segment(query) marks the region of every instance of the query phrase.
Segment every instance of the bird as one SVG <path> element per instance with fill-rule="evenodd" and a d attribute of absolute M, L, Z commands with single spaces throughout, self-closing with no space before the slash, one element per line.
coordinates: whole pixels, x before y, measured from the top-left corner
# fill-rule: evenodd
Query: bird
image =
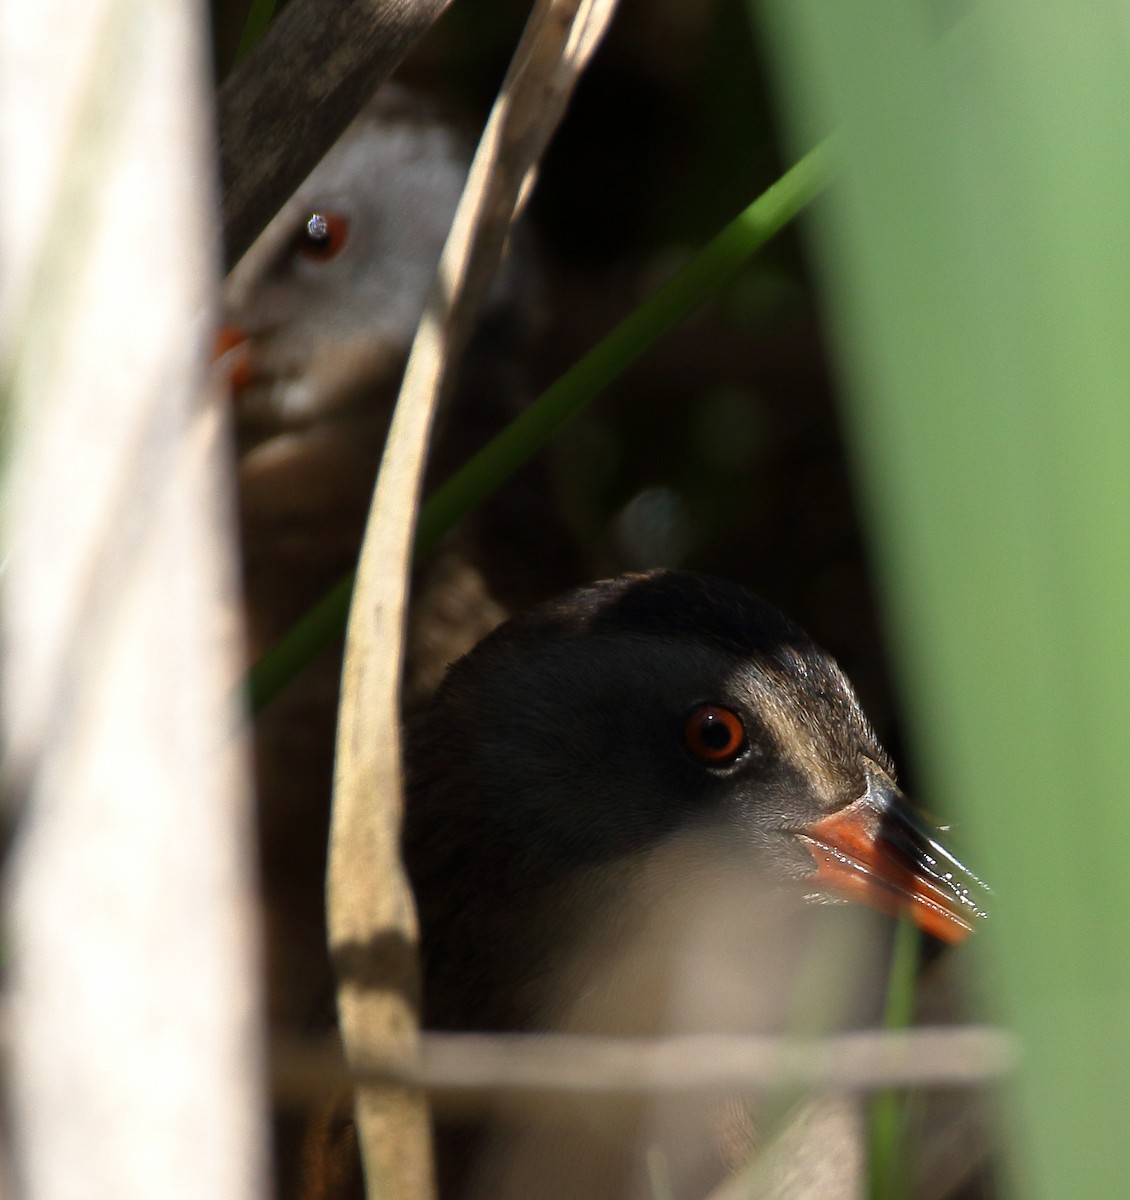
<path fill-rule="evenodd" d="M 958 943 L 986 919 L 987 889 L 946 847 L 898 788 L 892 764 L 837 663 L 776 609 L 739 584 L 667 568 L 584 585 L 505 622 L 450 668 L 431 702 L 407 724 L 404 855 L 417 900 L 421 931 L 424 1028 L 441 1030 L 558 1031 L 629 1035 L 675 1030 L 754 1027 L 796 1001 L 791 989 L 772 976 L 789 968 L 801 913 L 847 899 L 908 918 L 941 942 Z M 687 1149 L 688 1131 L 708 1142 L 719 1138 L 697 1110 L 663 1121 L 639 1106 L 585 1107 L 563 1102 L 505 1117 L 492 1135 L 460 1126 L 439 1140 L 441 1195 L 615 1198 L 651 1195 L 636 1140 L 661 1127 L 680 1130 L 663 1189 L 673 1197 L 703 1195 L 723 1160 L 710 1146 Z"/>

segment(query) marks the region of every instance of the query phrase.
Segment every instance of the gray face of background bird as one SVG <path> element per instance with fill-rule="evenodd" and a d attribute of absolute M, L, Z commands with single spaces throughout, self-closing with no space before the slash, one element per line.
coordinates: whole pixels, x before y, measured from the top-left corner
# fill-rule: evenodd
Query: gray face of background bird
<path fill-rule="evenodd" d="M 224 323 L 239 326 L 252 342 L 251 381 L 241 392 L 237 406 L 241 416 L 296 424 L 319 417 L 400 363 L 416 327 L 465 177 L 468 158 L 459 137 L 449 128 L 384 101 L 365 111 L 303 184 L 231 274 L 224 295 Z M 315 215 L 326 223 L 308 227 Z"/>

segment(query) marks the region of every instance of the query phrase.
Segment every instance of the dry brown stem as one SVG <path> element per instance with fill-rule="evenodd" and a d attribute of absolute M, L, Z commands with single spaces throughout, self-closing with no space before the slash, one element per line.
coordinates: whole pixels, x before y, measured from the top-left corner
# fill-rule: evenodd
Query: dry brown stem
<path fill-rule="evenodd" d="M 565 107 L 572 88 L 612 14 L 615 0 L 538 0 L 480 142 L 409 363 L 386 446 L 361 556 L 348 633 L 343 677 L 329 861 L 328 912 L 331 951 L 339 977 L 338 1013 L 348 1059 L 357 1063 L 373 1052 L 407 1069 L 416 1054 L 416 925 L 411 893 L 399 857 L 401 798 L 398 700 L 408 571 L 423 465 L 435 407 L 498 264 L 521 193 Z M 357 1089 L 357 1123 L 368 1188 L 373 1195 L 395 1195 L 401 1200 L 422 1200 L 434 1194 L 426 1106 L 420 1090 L 371 1085 Z"/>

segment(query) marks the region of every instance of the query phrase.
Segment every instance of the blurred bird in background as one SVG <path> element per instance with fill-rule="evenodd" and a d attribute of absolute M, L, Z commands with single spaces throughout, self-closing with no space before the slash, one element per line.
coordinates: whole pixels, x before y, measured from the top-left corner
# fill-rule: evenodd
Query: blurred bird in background
<path fill-rule="evenodd" d="M 253 656 L 269 645 L 354 564 L 378 460 L 408 352 L 467 171 L 469 150 L 460 132 L 416 94 L 392 87 L 382 89 L 234 269 L 225 286 L 219 345 L 232 382 L 239 455 L 240 515 Z M 441 412 L 431 471 L 440 478 L 473 451 L 529 398 L 521 364 L 536 315 L 537 291 L 531 255 L 516 253 L 502 270 L 455 389 Z M 528 572 L 519 563 L 504 580 L 464 584 L 488 595 L 511 587 L 527 602 L 519 577 L 549 567 L 560 550 L 550 531 L 548 545 L 544 536 L 513 548 L 533 554 Z M 412 656 L 408 684 L 410 696 L 434 687 L 444 664 L 476 641 L 483 628 L 464 630 L 456 647 L 436 651 L 437 667 Z M 491 518 L 514 508 L 514 492 Z M 518 521 L 491 534 L 516 535 Z"/>

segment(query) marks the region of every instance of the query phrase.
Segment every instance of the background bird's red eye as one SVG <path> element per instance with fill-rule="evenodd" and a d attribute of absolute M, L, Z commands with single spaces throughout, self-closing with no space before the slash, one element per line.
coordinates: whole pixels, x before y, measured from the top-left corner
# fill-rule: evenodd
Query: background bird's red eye
<path fill-rule="evenodd" d="M 729 709 L 714 705 L 700 705 L 690 714 L 684 727 L 684 742 L 691 755 L 701 762 L 711 765 L 721 765 L 733 760 L 745 746 L 745 732 L 739 717 Z"/>
<path fill-rule="evenodd" d="M 319 211 L 308 213 L 299 232 L 296 244 L 297 251 L 309 260 L 322 261 L 334 258 L 340 251 L 346 242 L 348 234 L 348 220 L 338 213 Z"/>

